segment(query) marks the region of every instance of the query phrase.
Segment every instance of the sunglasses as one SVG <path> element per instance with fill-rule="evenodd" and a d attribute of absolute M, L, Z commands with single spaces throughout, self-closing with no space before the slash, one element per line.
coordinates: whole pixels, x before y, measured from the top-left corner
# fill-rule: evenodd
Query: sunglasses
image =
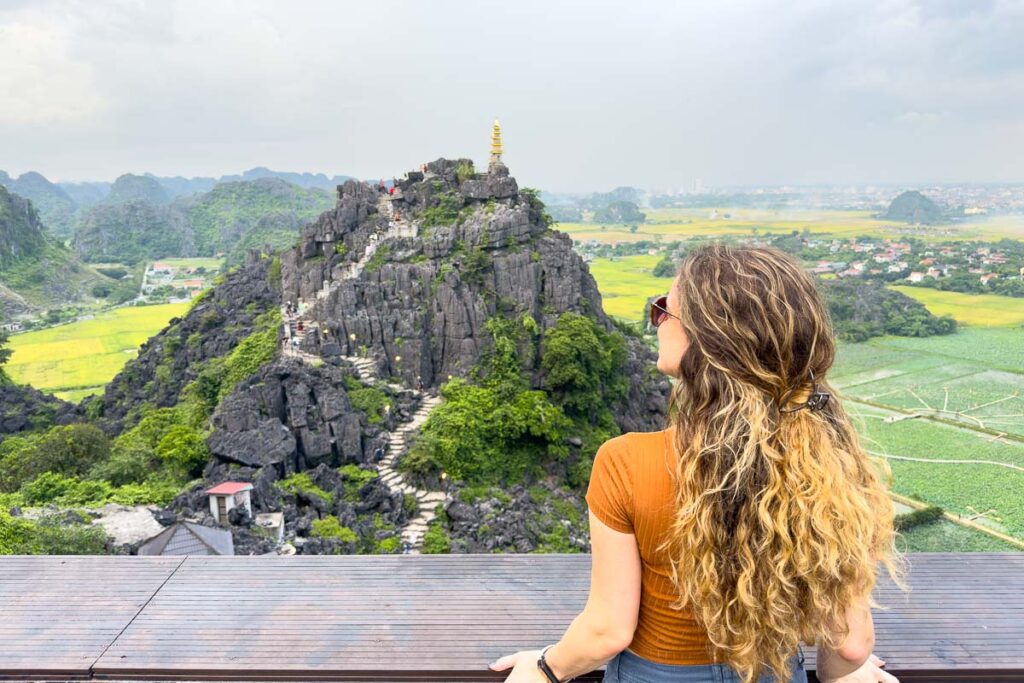
<path fill-rule="evenodd" d="M 649 321 L 651 326 L 656 328 L 665 321 L 668 317 L 671 317 L 682 320 L 678 317 L 670 313 L 667 308 L 667 295 L 662 295 L 655 299 L 651 304 Z"/>

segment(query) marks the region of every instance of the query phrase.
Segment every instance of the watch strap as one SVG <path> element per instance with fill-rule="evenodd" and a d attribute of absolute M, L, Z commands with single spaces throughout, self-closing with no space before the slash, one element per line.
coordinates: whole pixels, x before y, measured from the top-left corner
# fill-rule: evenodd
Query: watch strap
<path fill-rule="evenodd" d="M 537 664 L 542 673 L 546 676 L 550 683 L 561 683 L 547 663 L 545 657 L 546 651 L 554 644 L 546 646 L 542 651 L 539 658 Z"/>

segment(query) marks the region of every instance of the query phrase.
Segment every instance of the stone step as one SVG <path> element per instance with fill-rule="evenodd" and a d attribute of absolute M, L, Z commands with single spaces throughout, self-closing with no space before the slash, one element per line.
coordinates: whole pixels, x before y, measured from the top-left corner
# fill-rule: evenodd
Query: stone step
<path fill-rule="evenodd" d="M 444 493 L 435 494 L 434 492 L 430 492 L 422 497 L 418 497 L 418 499 L 421 503 L 434 504 L 438 502 L 444 501 L 447 497 Z"/>

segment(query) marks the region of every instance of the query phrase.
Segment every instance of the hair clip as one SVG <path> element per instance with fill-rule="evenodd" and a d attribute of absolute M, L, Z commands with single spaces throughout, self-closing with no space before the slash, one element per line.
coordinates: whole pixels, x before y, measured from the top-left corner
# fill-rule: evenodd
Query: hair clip
<path fill-rule="evenodd" d="M 793 408 L 787 409 L 781 407 L 787 405 L 789 397 L 796 391 L 795 387 L 785 394 L 780 404 L 780 412 L 785 413 L 792 413 L 804 408 L 814 411 L 822 410 L 827 403 L 830 397 L 830 393 L 825 391 L 819 390 L 813 372 L 809 370 L 812 387 L 811 395 L 805 402 Z"/>

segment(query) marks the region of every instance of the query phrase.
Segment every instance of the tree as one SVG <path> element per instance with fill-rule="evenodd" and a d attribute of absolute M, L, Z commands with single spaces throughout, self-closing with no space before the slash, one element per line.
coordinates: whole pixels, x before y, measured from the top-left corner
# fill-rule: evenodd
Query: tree
<path fill-rule="evenodd" d="M 545 332 L 541 364 L 545 374 L 543 383 L 556 405 L 560 405 L 568 414 L 584 418 L 595 424 L 599 415 L 608 409 L 608 405 L 624 399 L 628 391 L 628 381 L 622 369 L 627 357 L 624 339 L 617 331 L 607 332 L 588 317 L 568 312 L 561 314 L 555 326 Z"/>
<path fill-rule="evenodd" d="M 0 444 L 0 492 L 16 490 L 25 482 L 33 479 L 44 471 L 77 476 L 86 474 L 90 468 L 110 456 L 110 440 L 97 426 L 89 424 L 73 424 L 52 428 L 44 434 L 29 434 L 22 436 L 10 436 Z"/>

